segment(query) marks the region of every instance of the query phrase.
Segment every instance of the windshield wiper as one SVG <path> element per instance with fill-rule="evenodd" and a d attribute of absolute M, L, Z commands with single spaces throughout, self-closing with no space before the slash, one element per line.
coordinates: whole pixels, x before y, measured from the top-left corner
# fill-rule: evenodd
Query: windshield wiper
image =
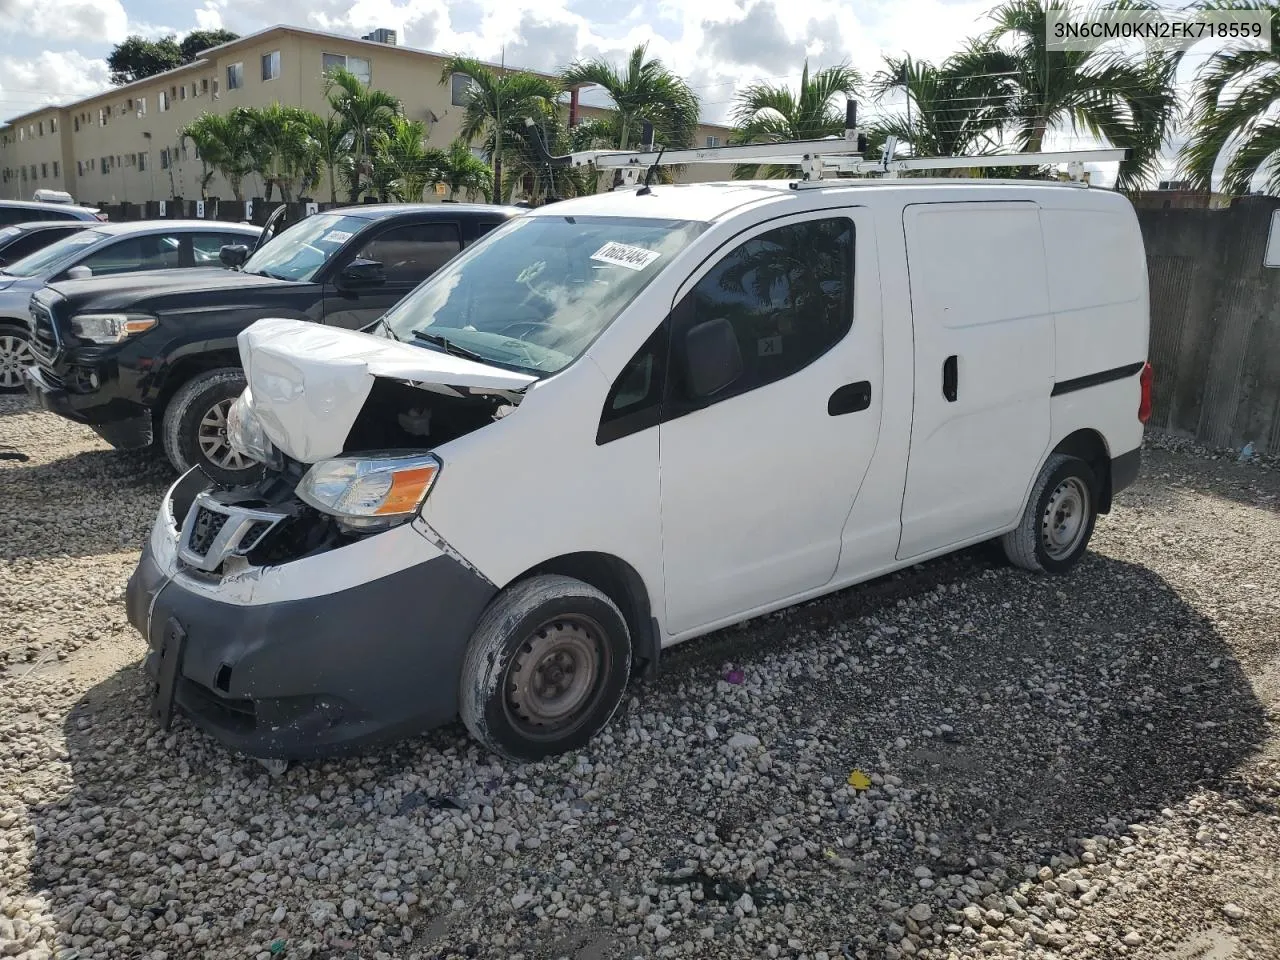
<path fill-rule="evenodd" d="M 489 359 L 458 345 L 452 341 L 441 335 L 425 331 L 413 330 L 412 334 L 415 338 L 438 345 L 446 352 L 459 357 L 486 364 L 490 363 Z"/>

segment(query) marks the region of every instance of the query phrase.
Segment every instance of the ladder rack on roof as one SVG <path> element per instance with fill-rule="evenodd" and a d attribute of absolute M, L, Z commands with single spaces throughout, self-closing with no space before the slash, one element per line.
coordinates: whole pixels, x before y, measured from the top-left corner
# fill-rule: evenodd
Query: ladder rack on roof
<path fill-rule="evenodd" d="M 670 150 L 654 145 L 652 124 L 645 122 L 641 150 L 594 150 L 573 152 L 562 156 L 551 156 L 540 137 L 535 137 L 548 167 L 591 167 L 598 171 L 615 170 L 615 187 L 633 185 L 658 166 L 698 163 L 763 164 L 801 167 L 801 180 L 790 185 L 795 188 L 805 185 L 831 185 L 822 178 L 825 173 L 879 174 L 891 178 L 902 172 L 990 167 L 1031 166 L 1068 164 L 1068 178 L 1075 182 L 1084 181 L 1084 164 L 1127 160 L 1132 152 L 1126 148 L 929 158 L 894 158 L 898 138 L 889 137 L 880 159 L 868 159 L 865 133 L 856 126 L 856 102 L 849 100 L 846 106 L 846 125 L 843 137 L 732 146 Z"/>

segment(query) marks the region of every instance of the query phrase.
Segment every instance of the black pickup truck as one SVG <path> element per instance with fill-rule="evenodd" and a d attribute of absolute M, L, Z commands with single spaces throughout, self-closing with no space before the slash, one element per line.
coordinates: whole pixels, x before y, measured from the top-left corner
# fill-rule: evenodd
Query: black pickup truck
<path fill-rule="evenodd" d="M 27 390 L 43 408 L 89 426 L 109 443 L 122 450 L 152 447 L 158 437 L 170 462 L 179 472 L 197 466 L 218 483 L 235 484 L 252 480 L 260 466 L 242 458 L 228 445 L 226 413 L 245 385 L 236 336 L 255 321 L 268 317 L 291 318 L 356 329 L 368 326 L 458 252 L 524 210 L 503 205 L 451 204 L 358 205 L 311 215 L 278 232 L 270 219 L 255 250 L 240 246 L 224 247 L 220 256 L 230 270 L 181 269 L 51 283 L 33 295 L 30 302 L 31 348 L 37 364 L 27 369 Z"/>

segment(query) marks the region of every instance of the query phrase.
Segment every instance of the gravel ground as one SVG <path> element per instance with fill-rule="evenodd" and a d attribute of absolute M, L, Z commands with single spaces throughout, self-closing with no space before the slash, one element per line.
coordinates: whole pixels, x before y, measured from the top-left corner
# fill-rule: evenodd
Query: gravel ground
<path fill-rule="evenodd" d="M 609 958 L 1074 956 L 1229 960 L 1280 955 L 1280 471 L 1171 440 L 1151 440 L 1140 481 L 1099 524 L 1092 553 L 1070 578 L 1054 580 L 1017 573 L 978 548 L 672 650 L 656 683 L 640 686 L 589 752 L 537 765 L 507 765 L 479 752 L 457 726 L 352 760 L 296 766 L 275 777 L 179 722 L 167 737 L 150 726 L 139 662 L 145 646 L 124 620 L 122 590 L 170 473 L 154 460 L 111 452 L 88 431 L 0 398 L 0 440 L 31 457 L 0 466 L 0 956 L 55 957 Z"/>

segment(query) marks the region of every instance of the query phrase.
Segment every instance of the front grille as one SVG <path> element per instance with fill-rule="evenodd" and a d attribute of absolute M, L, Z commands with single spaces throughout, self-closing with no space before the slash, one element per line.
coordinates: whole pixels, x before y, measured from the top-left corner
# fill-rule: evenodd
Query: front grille
<path fill-rule="evenodd" d="M 32 343 L 32 350 L 38 359 L 48 362 L 55 361 L 60 349 L 60 344 L 52 312 L 44 305 L 34 301 L 30 304 Z"/>
<path fill-rule="evenodd" d="M 213 511 L 203 506 L 197 506 L 195 519 L 187 545 L 192 552 L 202 557 L 207 554 L 218 534 L 229 519 L 227 515 Z"/>

